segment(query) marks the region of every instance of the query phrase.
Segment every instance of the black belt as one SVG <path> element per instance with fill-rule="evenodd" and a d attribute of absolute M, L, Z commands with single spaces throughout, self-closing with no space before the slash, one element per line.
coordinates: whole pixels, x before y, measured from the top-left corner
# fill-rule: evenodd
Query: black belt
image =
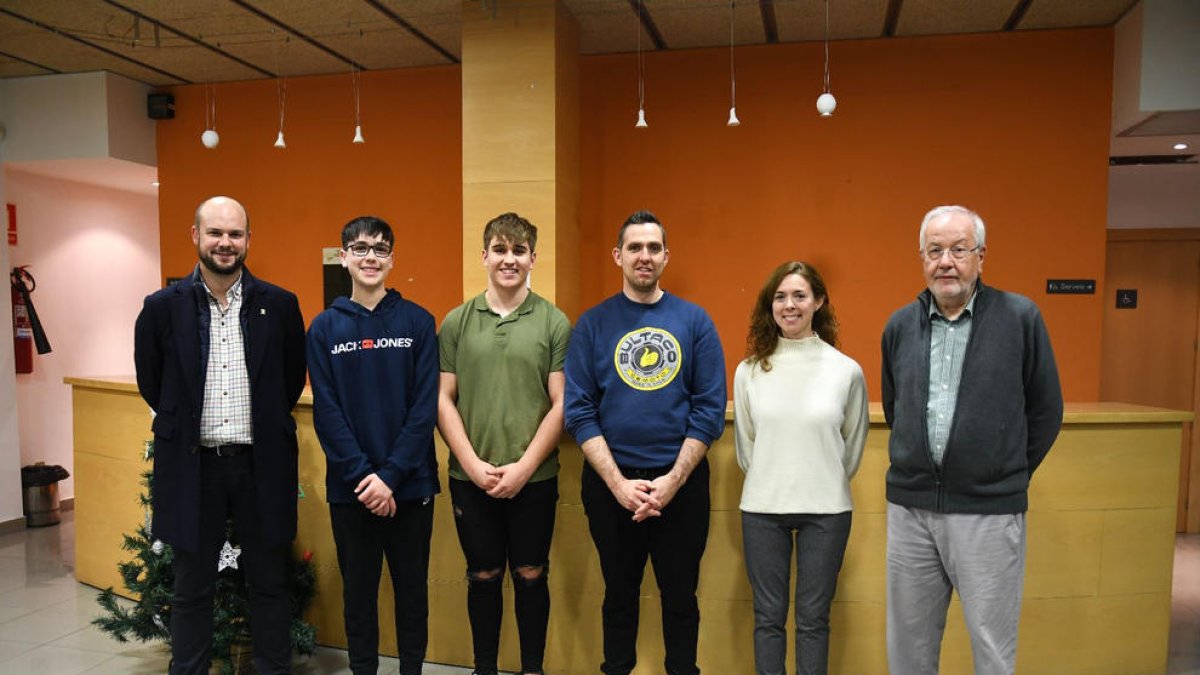
<path fill-rule="evenodd" d="M 232 457 L 252 451 L 252 445 L 248 444 L 225 444 L 216 446 L 197 446 L 196 450 L 201 453 L 210 454 L 220 457 Z"/>
<path fill-rule="evenodd" d="M 632 480 L 636 479 L 645 480 L 653 480 L 670 472 L 674 465 L 668 465 L 661 467 L 640 468 L 624 467 L 618 467 L 622 475 L 627 479 Z"/>

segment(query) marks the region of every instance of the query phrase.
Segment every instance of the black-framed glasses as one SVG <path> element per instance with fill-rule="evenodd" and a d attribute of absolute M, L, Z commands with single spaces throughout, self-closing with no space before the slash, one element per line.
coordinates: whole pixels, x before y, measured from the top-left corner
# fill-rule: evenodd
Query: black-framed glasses
<path fill-rule="evenodd" d="M 369 245 L 364 243 L 354 243 L 345 247 L 345 250 L 357 258 L 365 258 L 372 250 L 377 258 L 386 258 L 392 255 L 392 247 L 384 243 L 378 243 L 373 245 Z"/>
<path fill-rule="evenodd" d="M 947 248 L 939 246 L 931 246 L 921 251 L 922 256 L 930 262 L 939 262 L 947 251 L 952 259 L 958 261 L 964 260 L 970 254 L 979 251 L 982 246 L 977 246 L 969 248 L 964 246 L 955 246 Z"/>

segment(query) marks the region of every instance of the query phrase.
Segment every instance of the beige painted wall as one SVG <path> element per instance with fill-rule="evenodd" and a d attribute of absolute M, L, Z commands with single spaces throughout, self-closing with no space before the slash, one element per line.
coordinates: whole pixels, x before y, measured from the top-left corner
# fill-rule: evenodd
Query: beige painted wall
<path fill-rule="evenodd" d="M 19 426 L 16 402 L 16 387 L 13 342 L 4 338 L 0 343 L 0 525 L 17 521 L 22 515 L 20 472 Z M 0 270 L 11 270 L 9 245 L 5 239 L 0 245 Z M 0 316 L 12 317 L 10 293 L 0 293 Z M 6 184 L 4 172 L 0 170 L 0 204 L 6 203 Z M 5 156 L 5 143 L 0 138 L 0 166 Z"/>
<path fill-rule="evenodd" d="M 11 266 L 26 265 L 38 284 L 32 298 L 54 351 L 46 355 L 34 355 L 33 373 L 16 375 L 16 397 L 20 431 L 20 461 L 23 466 L 38 461 L 63 465 L 73 473 L 70 390 L 62 381 L 67 374 L 111 375 L 133 373 L 133 324 L 144 297 L 160 287 L 159 238 L 157 200 L 153 197 L 50 178 L 9 169 L 7 173 L 7 201 L 18 206 L 19 244 L 10 250 Z M 67 498 L 75 494 L 73 477 L 60 484 L 60 497 Z"/>

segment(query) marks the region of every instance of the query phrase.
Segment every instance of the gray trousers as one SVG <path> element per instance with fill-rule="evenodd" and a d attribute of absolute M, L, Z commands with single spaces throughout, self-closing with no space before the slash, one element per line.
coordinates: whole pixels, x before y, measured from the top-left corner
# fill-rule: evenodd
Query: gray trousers
<path fill-rule="evenodd" d="M 745 562 L 752 591 L 755 621 L 754 644 L 756 671 L 757 675 L 785 675 L 786 627 L 789 601 L 790 569 L 794 543 L 797 577 L 795 590 L 796 650 L 796 672 L 802 675 L 826 675 L 828 664 L 829 614 L 851 526 L 852 513 L 824 514 L 763 514 L 742 512 L 742 525 Z"/>
<path fill-rule="evenodd" d="M 939 666 L 940 649 L 952 590 L 958 591 L 971 641 L 975 675 L 1011 675 L 1015 672 L 1017 638 L 1024 573 L 1026 530 L 1025 514 L 978 515 L 937 513 L 888 503 L 887 532 L 887 646 L 890 675 L 937 675 Z"/>

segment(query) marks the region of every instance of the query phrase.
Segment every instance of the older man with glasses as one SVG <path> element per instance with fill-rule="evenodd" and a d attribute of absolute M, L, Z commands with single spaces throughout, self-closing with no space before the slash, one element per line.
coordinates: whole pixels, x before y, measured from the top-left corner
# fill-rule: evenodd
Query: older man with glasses
<path fill-rule="evenodd" d="M 932 675 L 938 672 L 941 641 L 952 591 L 957 588 L 971 640 L 976 675 L 1013 674 L 1023 581 L 1028 483 L 1060 432 L 1063 408 L 1059 377 L 1048 333 L 1038 309 L 1028 298 L 985 286 L 980 279 L 986 249 L 984 221 L 974 212 L 961 206 L 940 206 L 926 214 L 919 233 L 920 252 L 927 288 L 916 300 L 892 314 L 883 334 L 882 394 L 886 421 L 891 429 L 887 481 L 888 516 L 887 643 L 890 672 L 894 675 Z"/>

